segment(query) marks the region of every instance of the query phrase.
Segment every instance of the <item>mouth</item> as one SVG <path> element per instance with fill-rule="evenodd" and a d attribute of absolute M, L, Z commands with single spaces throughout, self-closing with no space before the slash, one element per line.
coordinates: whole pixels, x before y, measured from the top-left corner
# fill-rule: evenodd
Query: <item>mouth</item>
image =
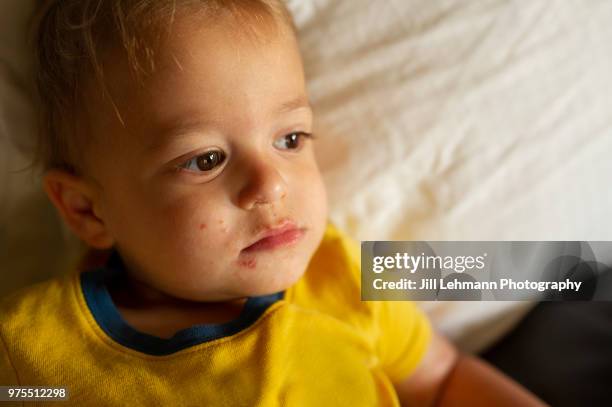
<path fill-rule="evenodd" d="M 260 251 L 271 250 L 292 245 L 299 241 L 303 236 L 305 232 L 305 228 L 298 228 L 293 222 L 289 222 L 280 227 L 272 229 L 268 229 L 264 236 L 249 246 L 242 249 L 242 252 L 249 253 Z"/>

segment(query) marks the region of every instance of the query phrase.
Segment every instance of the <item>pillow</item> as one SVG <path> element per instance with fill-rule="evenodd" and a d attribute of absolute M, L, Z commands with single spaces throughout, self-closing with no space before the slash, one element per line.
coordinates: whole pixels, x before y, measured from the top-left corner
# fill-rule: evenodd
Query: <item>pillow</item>
<path fill-rule="evenodd" d="M 32 148 L 36 118 L 33 111 L 29 90 L 32 85 L 30 70 L 31 62 L 25 45 L 27 24 L 35 2 L 31 0 L 3 0 L 0 5 L 0 274 L 0 297 L 19 288 L 67 271 L 75 263 L 80 245 L 65 232 L 60 221 L 42 189 L 40 181 L 28 170 L 28 153 Z"/>

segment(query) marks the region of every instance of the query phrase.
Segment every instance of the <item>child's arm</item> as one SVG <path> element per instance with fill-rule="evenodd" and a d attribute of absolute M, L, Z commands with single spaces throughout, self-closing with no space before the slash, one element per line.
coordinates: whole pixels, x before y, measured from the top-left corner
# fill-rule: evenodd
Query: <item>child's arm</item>
<path fill-rule="evenodd" d="M 447 340 L 438 334 L 433 333 L 429 349 L 416 370 L 405 380 L 394 385 L 402 406 L 493 406 L 542 406 L 546 405 L 534 395 L 498 370 L 478 358 L 461 353 Z"/>

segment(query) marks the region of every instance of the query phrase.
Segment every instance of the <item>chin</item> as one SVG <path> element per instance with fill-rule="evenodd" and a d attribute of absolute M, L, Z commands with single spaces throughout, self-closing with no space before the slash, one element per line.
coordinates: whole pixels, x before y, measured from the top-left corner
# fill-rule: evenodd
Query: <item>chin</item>
<path fill-rule="evenodd" d="M 306 270 L 296 273 L 289 275 L 290 276 L 285 275 L 283 279 L 273 280 L 267 284 L 263 284 L 258 287 L 257 293 L 251 294 L 252 296 L 256 296 L 273 294 L 277 292 L 287 290 L 292 286 L 296 284 L 303 275 Z"/>

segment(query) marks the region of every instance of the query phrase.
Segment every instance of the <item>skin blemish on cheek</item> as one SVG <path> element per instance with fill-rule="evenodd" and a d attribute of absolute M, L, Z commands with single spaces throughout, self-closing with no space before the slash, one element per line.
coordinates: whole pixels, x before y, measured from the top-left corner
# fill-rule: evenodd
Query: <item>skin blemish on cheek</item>
<path fill-rule="evenodd" d="M 223 226 L 221 229 L 221 230 L 223 233 L 227 233 L 227 228 Z M 225 222 L 221 219 L 219 219 L 218 222 L 220 225 L 223 225 L 224 223 Z"/>
<path fill-rule="evenodd" d="M 202 230 L 206 228 L 206 224 L 205 223 L 201 223 L 199 226 L 199 229 Z"/>
<path fill-rule="evenodd" d="M 256 261 L 253 257 L 252 259 L 240 260 L 239 259 L 238 263 L 240 266 L 252 269 L 256 267 Z"/>

